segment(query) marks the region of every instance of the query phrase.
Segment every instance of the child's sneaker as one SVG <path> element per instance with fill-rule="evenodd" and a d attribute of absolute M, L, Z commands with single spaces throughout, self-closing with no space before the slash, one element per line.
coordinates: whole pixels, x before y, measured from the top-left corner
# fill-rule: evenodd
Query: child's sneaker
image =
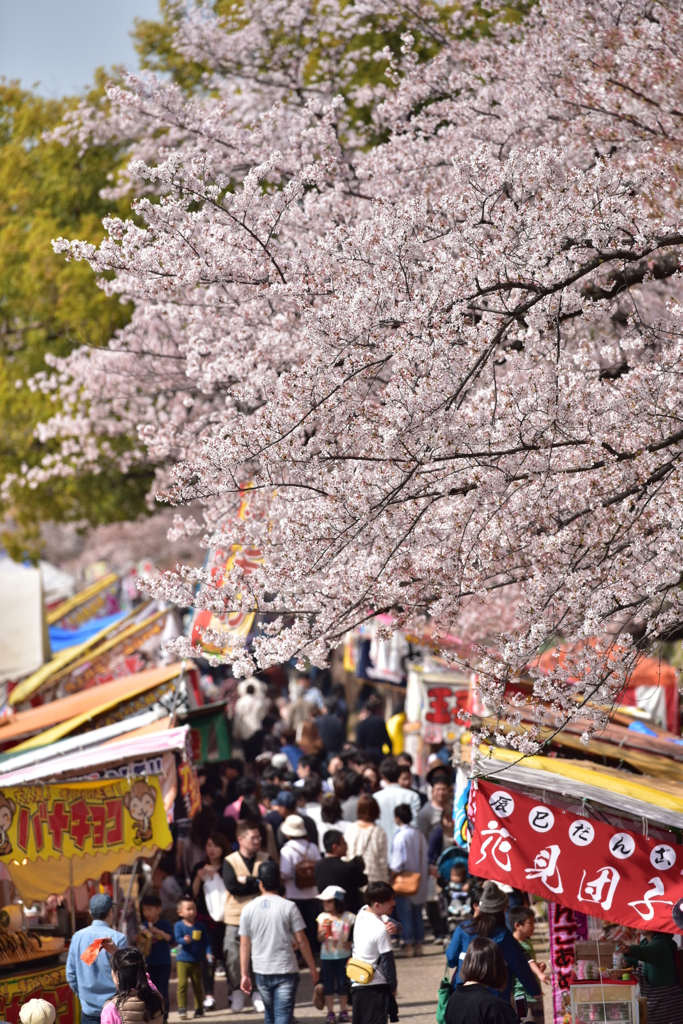
<path fill-rule="evenodd" d="M 204 1016 L 204 1010 L 201 1008 L 197 1008 L 199 1009 L 196 1009 L 194 1014 L 194 1018 L 200 1018 Z"/>
<path fill-rule="evenodd" d="M 337 1024 L 337 1019 L 334 1011 L 330 1011 L 327 1015 L 326 1020 L 326 1024 Z"/>
<path fill-rule="evenodd" d="M 347 1011 L 340 1011 L 338 1018 L 338 1024 L 349 1024 L 350 1019 Z"/>
<path fill-rule="evenodd" d="M 185 1008 L 178 1008 L 178 1014 L 180 1019 L 182 1020 L 186 1020 L 187 1018 L 187 1012 Z"/>

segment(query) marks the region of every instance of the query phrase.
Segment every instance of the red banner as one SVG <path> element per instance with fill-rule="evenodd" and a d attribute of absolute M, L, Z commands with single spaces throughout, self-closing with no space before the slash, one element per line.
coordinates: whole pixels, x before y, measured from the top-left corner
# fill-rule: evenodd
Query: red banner
<path fill-rule="evenodd" d="M 683 895 L 683 847 L 655 839 L 582 817 L 491 782 L 479 780 L 474 802 L 474 834 L 469 856 L 469 869 L 472 874 L 502 882 L 589 915 L 641 929 L 675 933 L 679 931 L 672 915 Z"/>

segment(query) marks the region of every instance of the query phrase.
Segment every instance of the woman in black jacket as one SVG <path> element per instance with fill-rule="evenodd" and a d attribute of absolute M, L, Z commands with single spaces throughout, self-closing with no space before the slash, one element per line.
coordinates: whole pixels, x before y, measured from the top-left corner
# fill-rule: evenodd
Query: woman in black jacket
<path fill-rule="evenodd" d="M 507 981 L 507 968 L 502 954 L 496 942 L 489 938 L 477 936 L 470 942 L 458 975 L 458 984 L 448 1002 L 445 1014 L 445 1024 L 518 1024 L 517 1015 L 510 1004 L 488 990 L 500 991 L 505 988 Z"/>

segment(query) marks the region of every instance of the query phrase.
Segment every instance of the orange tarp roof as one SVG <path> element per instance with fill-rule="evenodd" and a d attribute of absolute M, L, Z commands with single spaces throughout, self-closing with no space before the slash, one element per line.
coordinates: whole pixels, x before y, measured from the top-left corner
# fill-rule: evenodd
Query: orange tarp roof
<path fill-rule="evenodd" d="M 25 711 L 20 711 L 0 725 L 0 745 L 51 728 L 60 723 L 80 715 L 92 712 L 114 700 L 118 703 L 176 677 L 181 672 L 182 663 L 171 664 L 120 678 L 112 681 Z"/>
<path fill-rule="evenodd" d="M 676 668 L 663 661 L 654 658 L 642 657 L 629 677 L 629 687 L 644 686 L 678 686 L 678 673 Z M 558 666 L 563 668 L 570 652 L 562 645 L 545 651 L 535 663 L 539 668 L 549 671 Z M 593 647 L 595 641 L 589 641 Z"/>

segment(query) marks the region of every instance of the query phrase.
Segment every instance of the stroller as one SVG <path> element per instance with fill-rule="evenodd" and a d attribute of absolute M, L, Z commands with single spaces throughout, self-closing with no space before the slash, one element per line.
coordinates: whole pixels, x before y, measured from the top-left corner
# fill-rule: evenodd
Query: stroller
<path fill-rule="evenodd" d="M 444 851 L 440 856 L 437 862 L 437 884 L 440 888 L 439 901 L 440 914 L 445 922 L 448 935 L 452 934 L 462 919 L 470 914 L 469 893 L 459 888 L 451 880 L 451 870 L 455 865 L 468 867 L 468 852 L 461 847 L 453 846 Z"/>

